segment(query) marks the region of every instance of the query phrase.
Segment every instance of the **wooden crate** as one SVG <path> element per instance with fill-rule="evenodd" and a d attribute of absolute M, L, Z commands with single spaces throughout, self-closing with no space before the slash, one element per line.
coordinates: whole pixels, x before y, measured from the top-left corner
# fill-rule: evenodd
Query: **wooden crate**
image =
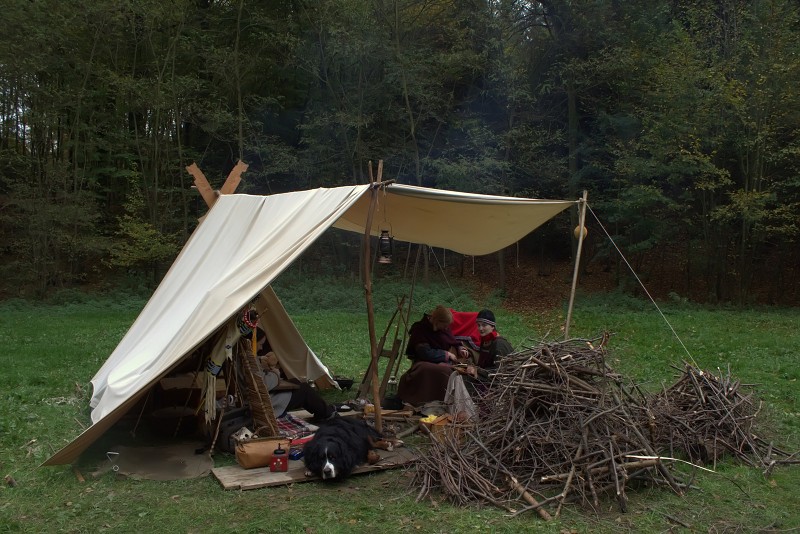
<path fill-rule="evenodd" d="M 463 442 L 466 437 L 466 431 L 471 429 L 475 426 L 470 423 L 456 422 L 450 414 L 445 414 L 430 422 L 420 421 L 430 432 L 433 437 L 441 441 L 454 440 L 459 443 Z"/>

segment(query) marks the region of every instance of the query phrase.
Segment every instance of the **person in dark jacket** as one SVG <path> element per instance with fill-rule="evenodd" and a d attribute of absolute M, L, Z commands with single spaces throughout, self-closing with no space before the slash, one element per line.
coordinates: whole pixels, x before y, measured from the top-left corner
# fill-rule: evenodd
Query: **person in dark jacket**
<path fill-rule="evenodd" d="M 483 309 L 478 314 L 476 320 L 478 331 L 480 335 L 480 343 L 477 360 L 478 367 L 485 369 L 493 369 L 497 364 L 500 358 L 504 357 L 513 352 L 513 346 L 497 332 L 495 316 L 491 310 Z"/>
<path fill-rule="evenodd" d="M 453 319 L 451 311 L 440 304 L 429 314 L 424 314 L 423 318 L 412 325 L 409 331 L 409 339 L 406 349 L 406 354 L 414 361 L 425 361 L 433 363 L 455 363 L 468 356 L 468 352 L 453 335 L 450 328 Z"/>
<path fill-rule="evenodd" d="M 444 401 L 448 381 L 453 369 L 452 365 L 466 359 L 470 353 L 453 335 L 450 329 L 453 314 L 446 307 L 439 305 L 430 314 L 426 314 L 411 326 L 409 333 L 409 339 L 406 349 L 406 355 L 414 361 L 410 369 L 402 375 L 399 381 L 397 396 L 405 403 L 417 406 L 433 401 Z"/>
<path fill-rule="evenodd" d="M 489 377 L 490 372 L 494 371 L 501 359 L 514 351 L 510 342 L 499 334 L 496 328 L 496 321 L 494 313 L 490 310 L 484 309 L 477 314 L 476 324 L 480 338 L 480 342 L 476 351 L 471 352 L 474 365 L 469 365 L 461 370 L 462 373 L 481 382 L 486 382 Z"/>

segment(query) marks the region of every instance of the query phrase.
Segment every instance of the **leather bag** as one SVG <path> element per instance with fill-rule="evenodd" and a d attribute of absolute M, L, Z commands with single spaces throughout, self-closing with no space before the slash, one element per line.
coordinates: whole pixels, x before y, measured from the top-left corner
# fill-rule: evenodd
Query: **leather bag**
<path fill-rule="evenodd" d="M 290 449 L 291 440 L 284 438 L 268 437 L 266 438 L 255 438 L 245 441 L 237 442 L 235 448 L 235 455 L 237 462 L 242 468 L 247 469 L 265 467 L 270 465 L 274 451 L 280 447 L 286 450 Z"/>

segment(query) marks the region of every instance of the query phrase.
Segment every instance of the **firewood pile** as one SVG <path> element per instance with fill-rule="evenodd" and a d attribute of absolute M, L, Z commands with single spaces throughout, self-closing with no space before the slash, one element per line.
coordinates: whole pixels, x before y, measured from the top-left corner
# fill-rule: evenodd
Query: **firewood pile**
<path fill-rule="evenodd" d="M 717 460 L 727 454 L 752 467 L 761 468 L 767 476 L 776 465 L 798 463 L 789 453 L 780 449 L 756 434 L 755 423 L 763 403 L 754 396 L 753 385 L 743 384 L 731 376 L 730 369 L 717 375 L 686 364 L 678 380 L 672 385 L 650 399 L 651 409 L 660 423 L 656 428 L 656 440 L 660 449 L 671 456 L 678 454 L 695 463 L 716 465 Z"/>
<path fill-rule="evenodd" d="M 413 486 L 418 488 L 418 501 L 439 490 L 454 504 L 490 503 L 514 514 L 535 511 L 545 519 L 559 514 L 564 504 L 574 502 L 598 508 L 602 499 L 615 498 L 621 511 L 627 511 L 627 490 L 644 485 L 666 487 L 680 495 L 689 487 L 675 468 L 676 456 L 691 462 L 714 461 L 726 450 L 749 462 L 770 469 L 779 462 L 794 463 L 791 456 L 756 437 L 751 430 L 758 407 L 748 387 L 728 377 L 718 378 L 687 365 L 677 383 L 651 396 L 606 365 L 605 338 L 593 342 L 582 340 L 547 343 L 512 354 L 503 360 L 489 384 L 475 384 L 473 397 L 479 409 L 479 421 L 451 427 L 448 432 L 432 434 L 431 444 L 415 467 Z"/>

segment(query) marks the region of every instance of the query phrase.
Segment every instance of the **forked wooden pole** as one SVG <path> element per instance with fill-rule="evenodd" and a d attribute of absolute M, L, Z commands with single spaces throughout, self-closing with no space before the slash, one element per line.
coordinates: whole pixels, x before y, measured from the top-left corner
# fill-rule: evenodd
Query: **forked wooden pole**
<path fill-rule="evenodd" d="M 195 162 L 185 168 L 193 176 L 195 185 L 198 191 L 199 192 L 209 208 L 216 202 L 217 193 L 212 188 L 205 176 L 196 164 Z"/>
<path fill-rule="evenodd" d="M 373 403 L 375 411 L 375 427 L 378 432 L 382 432 L 382 410 L 379 389 L 377 344 L 372 292 L 371 248 L 370 243 L 372 223 L 378 197 L 378 190 L 381 184 L 383 163 L 381 159 L 378 163 L 377 179 L 373 182 L 372 171 L 372 163 L 369 161 L 369 171 L 371 186 L 370 192 L 371 198 L 364 236 L 364 244 L 363 248 L 364 258 L 364 268 L 365 292 L 367 308 L 370 343 L 372 376 L 371 380 Z"/>
<path fill-rule="evenodd" d="M 220 190 L 214 190 L 203 173 L 195 163 L 186 167 L 187 172 L 193 176 L 195 186 L 210 209 L 216 201 L 220 194 L 233 194 L 241 181 L 241 175 L 248 169 L 248 165 L 239 160 L 229 174 Z"/>
<path fill-rule="evenodd" d="M 229 174 L 219 191 L 220 194 L 233 194 L 241 181 L 241 175 L 250 167 L 242 161 L 240 159 Z"/>
<path fill-rule="evenodd" d="M 569 331 L 575 296 L 581 256 L 585 227 L 585 216 L 588 196 L 588 192 L 584 189 L 581 204 L 578 231 L 578 242 L 574 268 L 572 284 L 567 314 L 564 331 L 565 340 L 569 338 Z"/>

